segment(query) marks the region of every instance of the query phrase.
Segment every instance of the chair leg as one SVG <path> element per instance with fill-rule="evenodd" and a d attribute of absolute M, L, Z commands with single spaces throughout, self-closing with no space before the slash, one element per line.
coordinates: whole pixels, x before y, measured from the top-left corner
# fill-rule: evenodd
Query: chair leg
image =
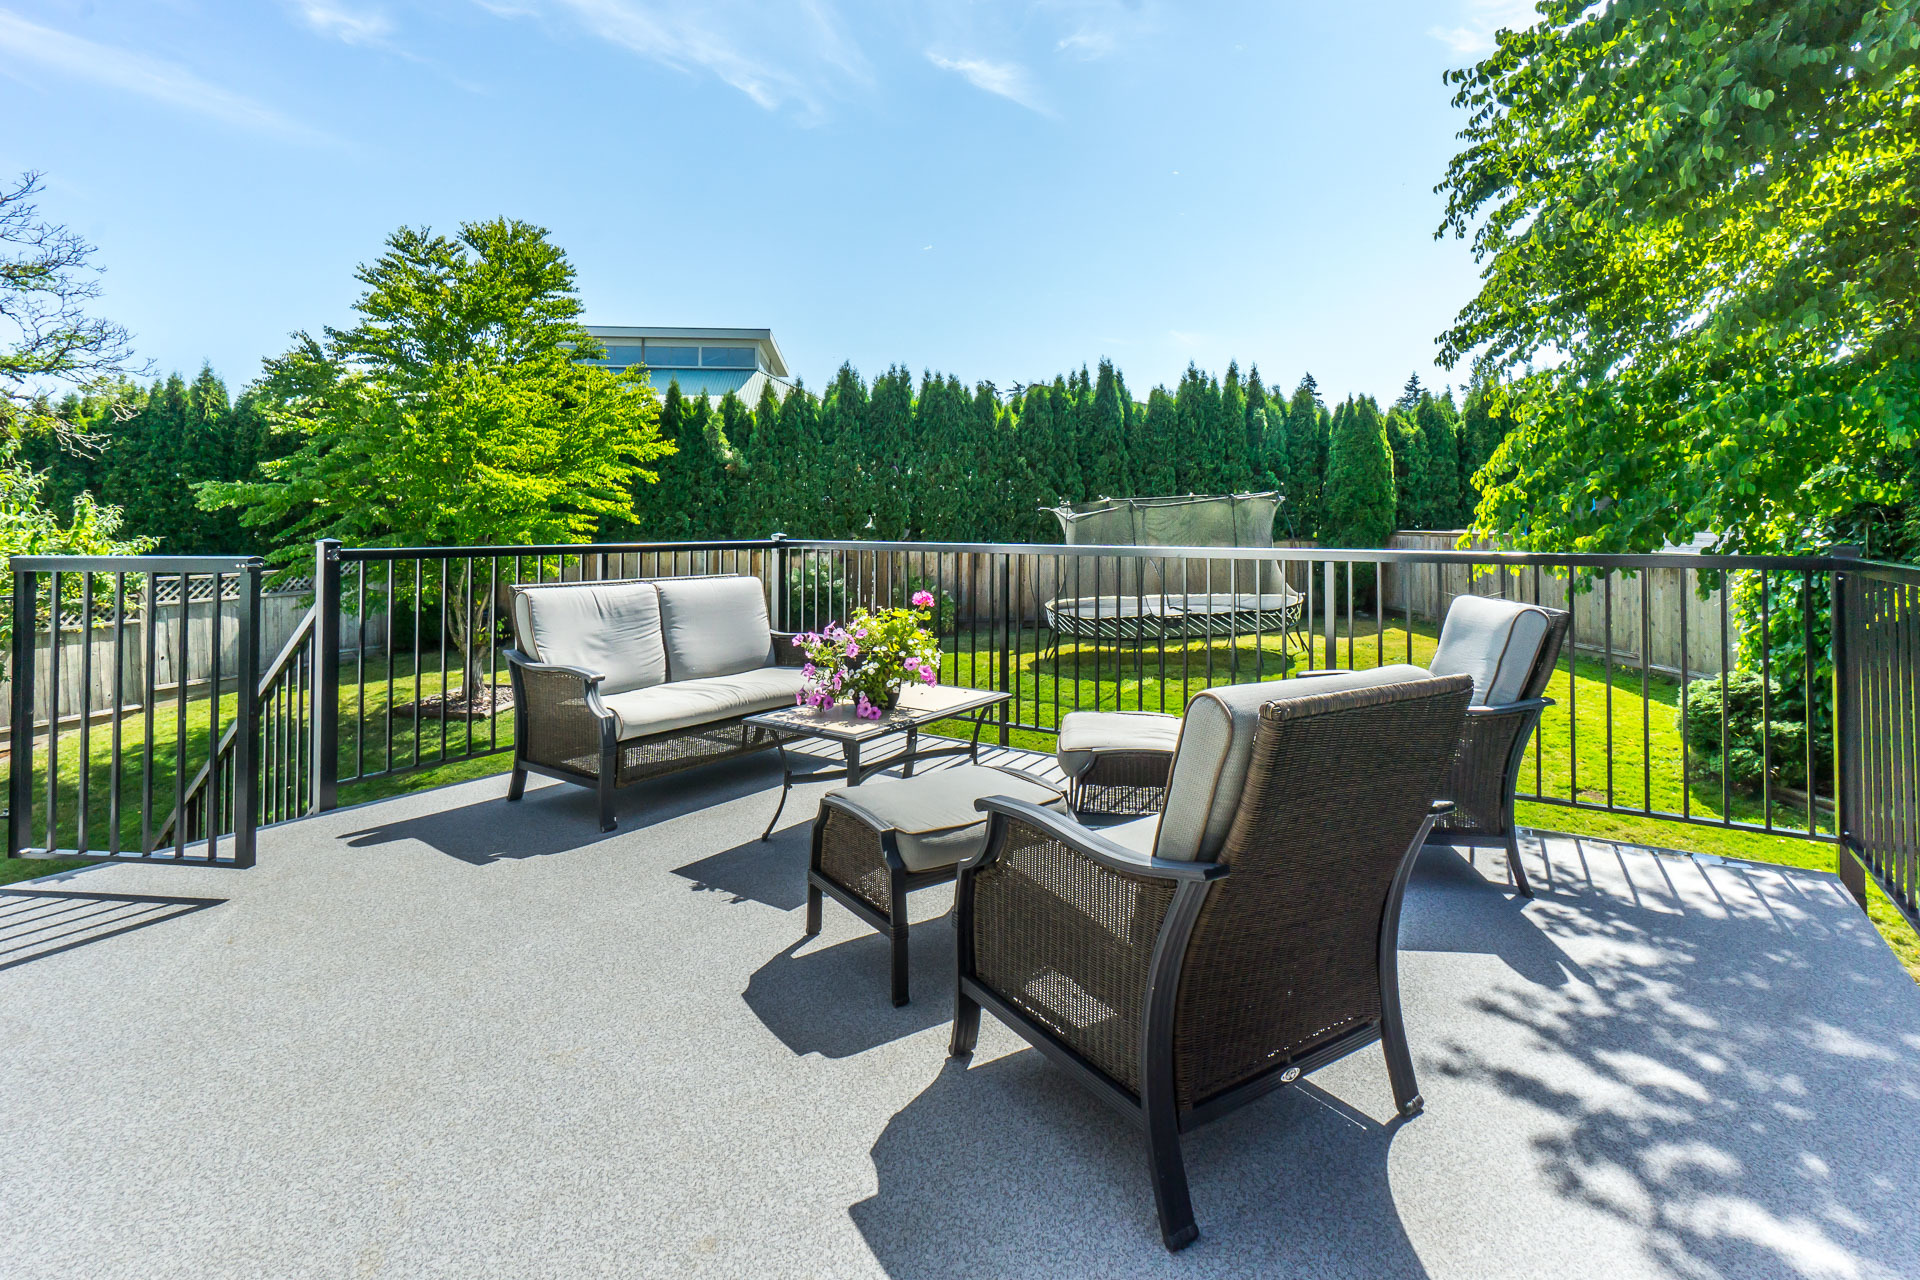
<path fill-rule="evenodd" d="M 905 892 L 894 877 L 890 876 L 890 923 L 892 1004 L 897 1007 L 908 1004 L 909 930 Z"/>
<path fill-rule="evenodd" d="M 517 763 L 513 768 L 510 777 L 510 783 L 507 798 L 509 802 L 516 802 L 522 800 L 527 776 L 527 771 Z"/>
<path fill-rule="evenodd" d="M 599 825 L 601 833 L 610 832 L 617 828 L 617 820 L 614 813 L 614 783 L 612 775 L 608 772 L 602 772 L 597 785 L 599 808 Z"/>
<path fill-rule="evenodd" d="M 1398 1113 L 1404 1117 L 1411 1117 L 1420 1111 L 1424 1104 L 1418 1088 L 1396 987 L 1389 997 L 1382 1001 L 1381 1044 Z"/>
<path fill-rule="evenodd" d="M 804 936 L 809 937 L 816 936 L 822 929 L 822 919 L 823 894 L 818 886 L 809 882 L 808 889 L 806 919 Z"/>
<path fill-rule="evenodd" d="M 948 1054 L 953 1057 L 963 1057 L 971 1055 L 977 1044 L 982 1011 L 980 1005 L 956 988 L 955 1008 Z"/>
<path fill-rule="evenodd" d="M 1199 1234 L 1193 1212 L 1182 1152 L 1174 1100 L 1170 1096 L 1148 1101 L 1148 1136 L 1150 1167 L 1157 1212 L 1165 1246 L 1172 1253 L 1192 1244 Z"/>
<path fill-rule="evenodd" d="M 1534 896 L 1523 864 L 1520 857 L 1516 832 L 1510 820 L 1504 835 L 1508 870 L 1518 892 L 1522 896 L 1530 898 Z"/>

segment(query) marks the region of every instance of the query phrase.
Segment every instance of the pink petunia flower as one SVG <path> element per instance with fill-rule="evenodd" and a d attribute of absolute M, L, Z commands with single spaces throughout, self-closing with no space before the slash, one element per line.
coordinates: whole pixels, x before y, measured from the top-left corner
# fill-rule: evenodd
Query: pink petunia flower
<path fill-rule="evenodd" d="M 931 607 L 934 603 L 934 596 L 926 590 L 922 590 L 915 593 L 912 597 L 912 602 L 916 607 L 923 608 Z"/>

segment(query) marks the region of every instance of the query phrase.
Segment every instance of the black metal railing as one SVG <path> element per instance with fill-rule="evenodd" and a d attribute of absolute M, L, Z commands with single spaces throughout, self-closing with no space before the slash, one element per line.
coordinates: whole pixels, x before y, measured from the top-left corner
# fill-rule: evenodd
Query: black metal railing
<path fill-rule="evenodd" d="M 206 700 L 208 756 L 193 769 L 138 774 L 138 804 L 173 814 L 119 846 L 172 857 L 233 832 L 244 779 L 261 822 L 278 821 L 393 788 L 401 777 L 512 750 L 513 732 L 504 650 L 512 644 L 512 588 L 522 583 L 742 572 L 761 581 L 776 629 L 811 630 L 863 606 L 903 605 L 920 589 L 934 593 L 947 683 L 1009 692 L 997 728 L 1001 742 L 1043 747 L 1069 711 L 1096 708 L 1176 712 L 1209 685 L 1285 678 L 1304 669 L 1430 661 L 1449 602 L 1463 593 L 1537 602 L 1574 615 L 1519 798 L 1544 805 L 1844 844 L 1843 871 L 1860 894 L 1868 871 L 1910 915 L 1916 892 L 1916 653 L 1920 653 L 1920 571 L 1864 563 L 1842 550 L 1824 556 L 1566 555 L 1423 549 L 1085 547 L 801 540 L 778 537 L 753 541 L 432 548 L 316 547 L 312 603 L 253 689 L 253 736 L 215 699 Z M 260 610 L 253 561 L 15 560 L 16 616 L 35 619 L 14 659 L 57 671 L 100 645 L 104 574 L 148 576 L 109 586 L 106 596 L 166 580 L 180 611 Z M 9 838 L 19 851 L 97 851 L 96 831 L 50 790 L 34 815 L 35 778 L 83 790 L 90 775 L 59 765 L 63 751 L 91 758 L 89 694 L 64 691 L 50 708 L 40 682 L 28 707 L 14 706 L 15 735 L 41 744 L 14 766 L 13 808 L 55 834 Z M 232 587 L 193 580 L 214 572 L 253 574 L 236 604 Z M 177 726 L 148 755 L 168 764 L 167 741 L 203 738 Z M 117 737 L 105 773 L 122 776 Z M 234 663 L 214 683 L 224 689 L 241 674 Z M 64 600 L 57 626 L 42 601 Z"/>
<path fill-rule="evenodd" d="M 1837 657 L 1842 825 L 1853 859 L 1842 859 L 1841 872 L 1858 898 L 1864 899 L 1864 875 L 1870 874 L 1911 922 L 1920 917 L 1920 569 L 1861 563 L 1841 570 L 1834 638 Z"/>
<path fill-rule="evenodd" d="M 9 681 L 9 856 L 95 856 L 204 865 L 251 866 L 255 857 L 256 801 L 257 664 L 262 566 L 258 559 L 221 557 L 57 557 L 13 557 Z M 192 831 L 184 820 L 191 777 L 207 816 Z"/>

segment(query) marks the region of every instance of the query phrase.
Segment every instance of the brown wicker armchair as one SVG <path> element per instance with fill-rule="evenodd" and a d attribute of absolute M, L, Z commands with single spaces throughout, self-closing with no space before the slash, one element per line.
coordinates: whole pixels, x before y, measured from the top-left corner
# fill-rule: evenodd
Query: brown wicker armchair
<path fill-rule="evenodd" d="M 1564 611 L 1475 596 L 1460 596 L 1450 606 L 1431 667 L 1435 674 L 1467 673 L 1475 679 L 1475 695 L 1442 793 L 1455 807 L 1437 821 L 1429 838 L 1436 843 L 1503 849 L 1516 891 L 1531 898 L 1532 892 L 1518 848 L 1514 809 L 1516 788 L 1527 745 L 1545 709 L 1555 704 L 1544 695 L 1568 632 L 1571 615 Z"/>
<path fill-rule="evenodd" d="M 1509 874 L 1520 895 L 1533 896 L 1519 852 L 1514 814 L 1515 793 L 1525 749 L 1544 711 L 1555 703 L 1544 695 L 1572 620 L 1567 612 L 1530 604 L 1463 594 L 1450 604 L 1429 669 L 1435 675 L 1468 674 L 1474 681 L 1474 694 L 1442 794 L 1454 807 L 1435 822 L 1430 843 L 1504 849 Z M 1299 673 L 1300 678 L 1322 678 L 1340 673 L 1331 669 Z"/>
<path fill-rule="evenodd" d="M 951 1053 L 970 1054 L 984 1008 L 1145 1129 L 1161 1231 L 1170 1250 L 1197 1238 L 1179 1136 L 1363 1046 L 1381 1042 L 1398 1108 L 1409 1116 L 1421 1106 L 1399 1008 L 1395 960 L 1401 899 L 1472 692 L 1471 679 L 1400 667 L 1207 691 L 1191 703 L 1162 814 L 1097 832 L 1045 809 L 998 796 L 978 802 L 991 817 L 985 850 L 960 867 L 956 890 L 957 994 Z"/>

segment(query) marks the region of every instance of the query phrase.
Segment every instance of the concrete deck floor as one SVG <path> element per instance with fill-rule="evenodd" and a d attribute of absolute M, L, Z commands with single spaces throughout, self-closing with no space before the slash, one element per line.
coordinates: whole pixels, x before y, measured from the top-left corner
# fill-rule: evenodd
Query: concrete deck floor
<path fill-rule="evenodd" d="M 1421 862 L 1403 924 L 1403 983 L 1425 1114 L 1397 1122 L 1378 1052 L 1362 1052 L 1190 1139 L 1187 1152 L 1202 1239 L 1179 1257 L 1160 1249 L 1139 1138 L 990 1018 L 970 1069 L 945 1059 L 951 956 L 945 890 L 918 895 L 911 1006 L 888 1005 L 884 944 L 830 902 L 825 935 L 800 944 L 806 828 L 822 783 L 799 789 L 772 844 L 755 839 L 772 808 L 773 761 L 760 757 L 626 791 L 620 832 L 599 837 L 586 791 L 544 784 L 510 807 L 498 777 L 272 828 L 251 872 L 103 866 L 0 892 L 0 1277 L 832 1276 L 1913 1277 L 1920 1273 L 1920 993 L 1831 876 L 1553 838 L 1526 851 L 1541 895 L 1529 904 L 1504 892 L 1499 859 L 1432 850 Z"/>

